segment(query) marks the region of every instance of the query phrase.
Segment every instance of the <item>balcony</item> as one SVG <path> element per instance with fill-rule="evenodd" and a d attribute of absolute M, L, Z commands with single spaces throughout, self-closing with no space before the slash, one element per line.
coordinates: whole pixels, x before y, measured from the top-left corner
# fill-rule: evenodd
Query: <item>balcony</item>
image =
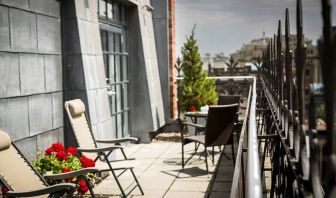
<path fill-rule="evenodd" d="M 208 175 L 206 171 L 203 157 L 200 152 L 182 169 L 181 164 L 181 144 L 179 131 L 170 134 L 159 134 L 148 144 L 129 144 L 126 150 L 128 156 L 137 158 L 135 172 L 145 192 L 144 196 L 136 190 L 131 192 L 131 188 L 125 188 L 131 197 L 310 197 L 336 197 L 336 165 L 335 158 L 336 150 L 335 113 L 336 92 L 335 87 L 336 72 L 335 65 L 335 28 L 331 27 L 330 1 L 322 0 L 323 28 L 323 37 L 319 42 L 321 67 L 323 80 L 323 84 L 310 84 L 306 78 L 312 70 L 305 70 L 310 64 L 308 55 L 318 56 L 304 45 L 301 1 L 297 0 L 297 34 L 294 39 L 297 44 L 295 49 L 291 50 L 288 9 L 285 20 L 285 33 L 283 37 L 280 20 L 277 34 L 269 43 L 258 60 L 257 71 L 252 74 L 249 69 L 239 71 L 243 76 L 232 76 L 231 72 L 227 72 L 214 68 L 209 71 L 211 78 L 216 79 L 218 93 L 234 92 L 246 98 L 241 117 L 241 127 L 235 135 L 235 163 L 226 156 L 232 151 L 224 149 L 223 153 L 216 147 L 214 164 L 210 163 Z M 66 54 L 61 48 L 62 38 L 69 39 L 60 30 L 55 32 L 60 36 L 53 36 L 55 48 L 55 60 L 48 60 L 50 54 L 42 50 L 39 55 L 31 55 L 37 51 L 24 45 L 24 51 L 10 51 L 9 41 L 5 53 L 7 65 L 22 69 L 22 73 L 11 71 L 13 76 L 5 91 L 1 97 L 1 125 L 12 133 L 16 140 L 21 141 L 21 147 L 33 150 L 51 140 L 63 140 L 69 145 L 73 143 L 69 134 L 70 128 L 64 121 L 62 109 L 63 100 L 78 97 L 85 99 L 96 134 L 102 129 L 115 129 L 120 134 L 98 134 L 104 136 L 124 137 L 130 135 L 136 135 L 144 140 L 149 131 L 155 131 L 165 123 L 163 102 L 172 90 L 161 90 L 158 85 L 161 75 L 168 74 L 168 70 L 160 74 L 157 60 L 149 58 L 155 50 L 154 33 L 144 29 L 140 23 L 143 33 L 153 37 L 149 46 L 146 39 L 131 34 L 132 43 L 143 42 L 144 53 L 132 48 L 129 53 L 104 50 L 104 59 L 109 53 L 117 57 L 130 57 L 131 79 L 120 79 L 116 82 L 110 83 L 110 97 L 105 92 L 103 56 L 99 53 L 91 57 L 92 53 L 77 55 L 77 51 Z M 5 14 L 17 20 L 15 26 L 19 27 L 27 14 L 32 21 L 50 14 L 6 3 L 0 5 L 11 13 L 22 12 L 18 19 L 15 14 Z M 119 196 L 120 192 L 113 178 L 108 177 L 98 185 L 97 193 Z M 146 17 L 157 11 L 147 6 L 139 7 L 133 2 L 128 2 L 120 10 L 129 9 L 133 14 L 139 12 Z M 31 79 L 30 71 L 25 74 L 24 65 L 19 65 L 20 61 L 33 62 L 38 62 L 41 55 L 43 64 L 48 61 L 54 64 L 39 66 Z M 47 71 L 48 67 L 56 67 L 65 53 L 64 82 L 61 69 L 52 75 L 60 81 L 55 86 Z M 103 33 L 121 39 L 127 28 L 120 26 L 116 33 Z M 130 186 L 134 180 L 126 174 L 121 177 L 122 186 Z M 324 121 L 316 121 L 318 108 L 324 105 Z M 186 158 L 190 156 L 195 147 L 190 143 L 186 148 Z M 88 63 L 79 63 L 88 59 L 98 67 L 87 67 Z M 129 130 L 129 111 L 132 116 L 133 128 Z M 147 78 L 147 74 L 155 70 L 155 79 Z M 72 26 L 72 20 L 67 19 L 62 25 Z M 139 66 L 134 57 L 139 58 L 145 63 Z M 17 115 L 23 116 L 18 123 L 14 123 Z M 54 18 L 61 19 L 60 8 Z M 29 158 L 35 157 L 34 153 L 26 151 Z M 139 32 L 132 30 L 138 25 L 129 25 L 131 32 Z M 80 38 L 82 30 L 73 30 Z M 76 56 L 76 64 L 72 63 L 71 55 Z M 99 37 L 98 20 L 95 36 Z M 78 16 L 78 20 L 84 20 L 90 28 L 90 23 Z M 5 29 L 9 35 L 16 31 Z M 164 141 L 164 135 L 172 138 Z M 122 1 L 113 1 L 116 6 Z M 143 21 L 135 19 L 131 23 Z M 28 27 L 35 31 L 36 27 Z M 146 27 L 153 32 L 153 28 Z M 100 1 L 106 3 L 111 1 Z"/>

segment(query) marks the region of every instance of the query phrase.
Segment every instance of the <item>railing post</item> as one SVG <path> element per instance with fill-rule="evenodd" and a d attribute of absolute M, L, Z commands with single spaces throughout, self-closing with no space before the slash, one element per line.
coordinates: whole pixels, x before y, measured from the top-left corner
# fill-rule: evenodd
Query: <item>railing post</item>
<path fill-rule="evenodd" d="M 289 43 L 290 27 L 289 14 L 288 7 L 286 10 L 285 29 L 285 61 L 286 79 L 286 98 L 289 111 L 290 110 L 292 110 L 292 58 Z"/>
<path fill-rule="evenodd" d="M 326 151 L 325 155 L 327 158 L 327 165 L 326 169 L 328 172 L 324 180 L 327 188 L 326 191 L 326 197 L 336 197 L 336 169 L 335 171 L 336 163 L 336 114 L 335 116 L 336 108 L 336 86 L 335 84 L 336 68 L 335 51 L 336 53 L 335 34 L 336 32 L 332 30 L 331 15 L 331 6 L 329 0 L 322 0 L 323 29 L 323 42 L 320 47 L 321 61 L 322 71 L 324 86 L 324 95 L 326 107 L 326 125 L 327 123 Z"/>
<path fill-rule="evenodd" d="M 303 41 L 304 39 L 303 34 L 302 13 L 302 5 L 301 0 L 297 0 L 297 5 L 296 10 L 297 8 L 297 14 L 296 18 L 297 22 L 297 39 L 296 60 L 296 68 L 297 86 L 298 90 L 299 118 L 301 124 L 303 123 L 304 111 L 305 111 L 303 98 L 304 100 L 304 82 L 303 75 L 305 66 L 304 65 L 305 59 L 304 54 Z"/>

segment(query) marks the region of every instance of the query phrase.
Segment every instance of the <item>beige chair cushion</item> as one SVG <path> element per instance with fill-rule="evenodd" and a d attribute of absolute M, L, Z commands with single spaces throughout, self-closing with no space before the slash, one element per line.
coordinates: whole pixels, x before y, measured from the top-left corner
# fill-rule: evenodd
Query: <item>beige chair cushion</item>
<path fill-rule="evenodd" d="M 83 102 L 79 99 L 75 99 L 75 100 L 68 101 L 69 107 L 70 112 L 73 117 L 79 116 L 83 113 L 85 112 L 85 106 Z"/>
<path fill-rule="evenodd" d="M 11 140 L 8 134 L 0 130 L 0 151 L 5 150 L 9 148 L 11 144 Z"/>

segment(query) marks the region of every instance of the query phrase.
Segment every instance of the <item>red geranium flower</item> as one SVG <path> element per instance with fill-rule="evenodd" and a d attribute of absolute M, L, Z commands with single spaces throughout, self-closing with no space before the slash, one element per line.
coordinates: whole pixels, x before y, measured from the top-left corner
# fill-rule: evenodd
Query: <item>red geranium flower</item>
<path fill-rule="evenodd" d="M 86 155 L 85 157 L 84 155 L 80 157 L 80 160 L 82 164 L 82 168 L 93 167 L 95 166 L 95 162 L 91 159 L 86 157 Z"/>
<path fill-rule="evenodd" d="M 78 186 L 77 190 L 80 194 L 84 194 L 88 191 L 88 187 L 85 181 L 84 180 L 80 180 L 78 184 Z"/>
<path fill-rule="evenodd" d="M 57 151 L 56 157 L 59 161 L 63 161 L 67 159 L 67 155 L 63 152 L 65 151 L 59 151 L 58 153 Z"/>
<path fill-rule="evenodd" d="M 50 155 L 54 152 L 53 148 L 49 147 L 51 148 L 46 149 L 45 151 L 45 155 L 49 156 Z"/>
<path fill-rule="evenodd" d="M 2 194 L 5 195 L 9 190 L 6 186 L 2 186 L 1 189 Z"/>
<path fill-rule="evenodd" d="M 189 111 L 196 111 L 196 107 L 194 105 L 190 105 L 189 107 Z"/>
<path fill-rule="evenodd" d="M 76 148 L 72 147 L 70 147 L 66 150 L 66 154 L 69 155 L 77 155 L 78 152 Z"/>
<path fill-rule="evenodd" d="M 63 151 L 64 153 L 64 146 L 60 143 L 59 142 L 52 144 L 52 147 L 51 148 L 56 152 L 58 152 Z"/>

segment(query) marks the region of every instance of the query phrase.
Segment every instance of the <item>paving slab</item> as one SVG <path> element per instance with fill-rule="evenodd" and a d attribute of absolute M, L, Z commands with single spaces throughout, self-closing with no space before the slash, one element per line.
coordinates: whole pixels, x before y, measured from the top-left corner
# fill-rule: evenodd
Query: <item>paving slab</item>
<path fill-rule="evenodd" d="M 148 144 L 136 144 L 126 145 L 125 149 L 126 153 L 129 157 L 135 157 L 134 166 L 134 171 L 143 189 L 145 195 L 141 195 L 140 190 L 137 188 L 131 191 L 135 185 L 134 179 L 129 171 L 125 172 L 120 178 L 120 182 L 127 194 L 128 192 L 130 197 L 163 198 L 179 197 L 190 198 L 205 197 L 229 197 L 234 167 L 231 160 L 220 157 L 220 153 L 219 148 L 215 148 L 215 161 L 213 165 L 210 158 L 208 162 L 209 168 L 209 174 L 207 174 L 205 165 L 204 156 L 202 152 L 204 148 L 200 148 L 197 154 L 190 160 L 185 165 L 184 169 L 182 169 L 181 160 L 181 143 L 177 142 L 156 142 Z M 116 197 L 120 196 L 120 191 L 113 177 L 110 175 L 94 189 L 105 197 Z M 185 155 L 186 159 L 190 157 L 195 148 L 193 143 L 185 146 Z M 231 150 L 226 148 L 225 153 L 231 157 Z M 208 152 L 212 151 L 209 147 Z M 115 156 L 121 156 L 119 154 Z"/>

